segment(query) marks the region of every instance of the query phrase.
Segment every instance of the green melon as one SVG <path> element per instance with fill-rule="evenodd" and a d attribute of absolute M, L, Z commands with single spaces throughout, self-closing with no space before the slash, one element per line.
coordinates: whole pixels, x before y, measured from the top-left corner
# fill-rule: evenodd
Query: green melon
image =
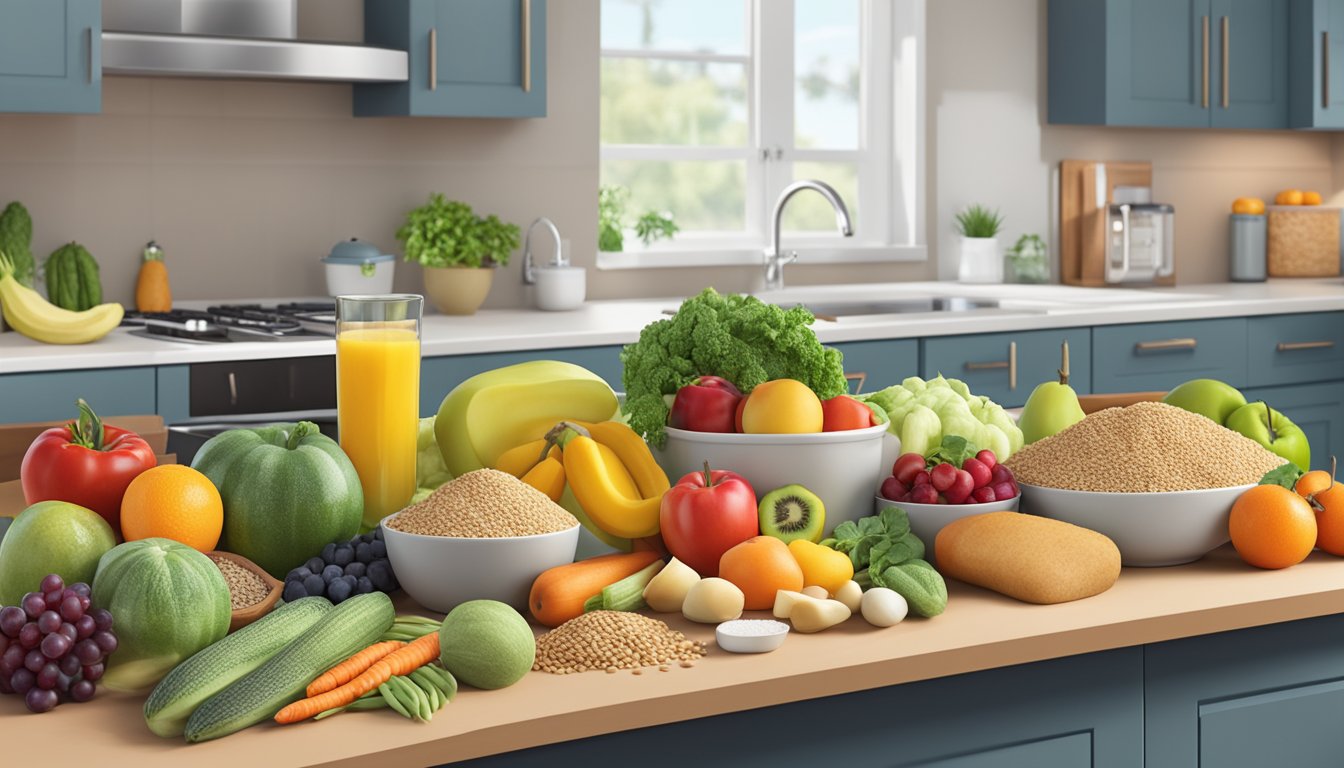
<path fill-rule="evenodd" d="M 439 632 L 441 663 L 457 679 L 474 687 L 487 690 L 506 687 L 518 681 L 531 669 L 535 659 L 535 639 L 529 624 L 515 609 L 504 603 L 492 600 L 473 600 L 458 605 L 445 617 Z"/>
<path fill-rule="evenodd" d="M 0 605 L 18 605 L 25 593 L 39 589 L 39 584 L 46 575 L 57 572 L 67 584 L 92 581 L 100 558 L 115 546 L 116 539 L 112 529 L 105 519 L 85 507 L 62 501 L 43 501 L 30 506 L 16 517 L 4 538 L 0 540 Z"/>
<path fill-rule="evenodd" d="M 151 687 L 182 661 L 225 636 L 230 622 L 231 607 L 229 589 L 218 567 L 207 556 L 186 545 L 165 538 L 151 538 L 120 544 L 101 557 L 92 587 L 92 602 L 112 613 L 119 646 L 108 659 L 103 682 L 110 690 L 141 691 Z"/>

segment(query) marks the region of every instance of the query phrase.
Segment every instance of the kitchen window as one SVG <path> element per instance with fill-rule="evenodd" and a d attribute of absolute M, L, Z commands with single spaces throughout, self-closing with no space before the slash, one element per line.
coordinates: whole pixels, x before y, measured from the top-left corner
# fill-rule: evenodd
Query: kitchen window
<path fill-rule="evenodd" d="M 807 263 L 923 260 L 923 0 L 601 0 L 600 220 L 604 221 L 597 264 L 602 269 L 761 264 L 775 201 L 787 184 L 810 177 L 832 184 L 849 206 L 855 229 L 853 238 L 840 238 L 832 209 L 821 196 L 806 191 L 791 200 L 783 218 L 784 246 L 801 250 Z M 670 239 L 660 232 L 665 217 L 679 228 Z M 613 229 L 624 235 L 617 249 Z"/>

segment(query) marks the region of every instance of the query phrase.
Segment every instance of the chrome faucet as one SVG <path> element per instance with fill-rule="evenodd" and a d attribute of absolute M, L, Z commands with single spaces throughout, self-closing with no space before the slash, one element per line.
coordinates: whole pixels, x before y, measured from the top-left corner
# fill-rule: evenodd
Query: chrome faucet
<path fill-rule="evenodd" d="M 775 205 L 772 217 L 772 236 L 769 247 L 764 250 L 764 273 L 766 290 L 779 290 L 783 288 L 783 266 L 796 260 L 798 255 L 796 251 L 785 253 L 780 250 L 780 235 L 782 215 L 786 203 L 795 194 L 804 189 L 812 189 L 820 193 L 835 208 L 837 227 L 844 237 L 852 236 L 853 232 L 848 210 L 843 200 L 833 187 L 823 182 L 814 180 L 800 180 L 791 184 L 783 190 Z"/>

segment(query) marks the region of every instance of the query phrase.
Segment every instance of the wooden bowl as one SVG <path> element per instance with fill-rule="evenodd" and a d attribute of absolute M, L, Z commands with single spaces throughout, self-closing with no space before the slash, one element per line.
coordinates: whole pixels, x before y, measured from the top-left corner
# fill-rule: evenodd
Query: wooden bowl
<path fill-rule="evenodd" d="M 283 583 L 274 578 L 262 568 L 243 556 L 229 552 L 216 550 L 204 554 L 213 559 L 227 559 L 239 566 L 258 575 L 270 589 L 261 601 L 251 606 L 232 611 L 230 619 L 229 632 L 231 633 L 253 622 L 270 612 L 278 601 L 283 591 Z"/>

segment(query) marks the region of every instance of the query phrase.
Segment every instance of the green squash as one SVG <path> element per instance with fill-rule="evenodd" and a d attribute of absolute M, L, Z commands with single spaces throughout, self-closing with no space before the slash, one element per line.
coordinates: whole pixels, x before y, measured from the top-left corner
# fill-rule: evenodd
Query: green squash
<path fill-rule="evenodd" d="M 329 542 L 348 539 L 357 533 L 363 512 L 363 492 L 355 468 L 340 446 L 308 421 L 249 429 L 233 429 L 209 439 L 197 453 L 191 466 L 206 475 L 220 491 L 224 508 L 224 524 L 221 548 L 245 556 L 277 578 L 283 578 L 287 572 L 315 555 Z"/>

